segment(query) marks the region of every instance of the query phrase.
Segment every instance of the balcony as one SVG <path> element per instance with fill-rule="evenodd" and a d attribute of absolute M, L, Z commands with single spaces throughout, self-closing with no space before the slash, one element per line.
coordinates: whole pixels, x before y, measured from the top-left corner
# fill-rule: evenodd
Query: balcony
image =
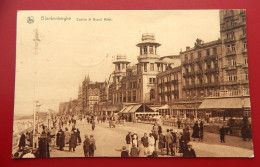
<path fill-rule="evenodd" d="M 203 88 L 204 87 L 202 83 L 200 84 L 195 84 L 195 88 Z"/>
<path fill-rule="evenodd" d="M 226 38 L 228 39 L 224 39 L 224 43 L 234 42 L 235 40 L 235 38 Z"/>
<path fill-rule="evenodd" d="M 241 83 L 244 84 L 249 84 L 249 80 L 242 80 Z"/>
<path fill-rule="evenodd" d="M 218 68 L 211 68 L 210 71 L 212 73 L 218 73 Z"/>
<path fill-rule="evenodd" d="M 183 77 L 188 77 L 189 75 L 188 74 L 190 73 L 186 72 L 184 74 L 183 72 Z"/>
<path fill-rule="evenodd" d="M 179 94 L 179 91 L 177 90 L 172 90 L 172 93 L 175 94 Z"/>
<path fill-rule="evenodd" d="M 194 76 L 195 74 L 195 72 L 193 71 L 189 72 L 188 73 L 189 76 Z"/>
<path fill-rule="evenodd" d="M 226 54 L 226 56 L 236 55 L 236 51 L 234 50 L 230 50 L 232 51 L 227 51 Z"/>
<path fill-rule="evenodd" d="M 221 84 L 222 85 L 227 85 L 225 86 L 232 85 L 237 85 L 239 83 L 236 81 L 227 81 Z"/>
<path fill-rule="evenodd" d="M 195 61 L 197 63 L 199 63 L 203 61 L 203 59 L 201 58 L 196 58 Z"/>
<path fill-rule="evenodd" d="M 213 82 L 211 83 L 205 83 L 204 86 L 207 87 L 215 87 L 219 86 L 218 82 Z"/>
<path fill-rule="evenodd" d="M 241 52 L 243 53 L 247 53 L 247 48 L 242 48 Z"/>
<path fill-rule="evenodd" d="M 245 39 L 247 36 L 246 32 L 245 34 L 240 35 L 240 39 Z"/>
<path fill-rule="evenodd" d="M 242 64 L 241 67 L 244 68 L 248 68 L 248 64 Z"/>
<path fill-rule="evenodd" d="M 171 83 L 174 84 L 178 84 L 178 80 L 172 80 Z"/>
<path fill-rule="evenodd" d="M 237 67 L 235 66 L 229 65 L 227 65 L 224 67 L 226 71 L 236 70 Z"/>
<path fill-rule="evenodd" d="M 203 72 L 201 68 L 200 70 L 196 71 L 196 75 L 203 75 Z"/>

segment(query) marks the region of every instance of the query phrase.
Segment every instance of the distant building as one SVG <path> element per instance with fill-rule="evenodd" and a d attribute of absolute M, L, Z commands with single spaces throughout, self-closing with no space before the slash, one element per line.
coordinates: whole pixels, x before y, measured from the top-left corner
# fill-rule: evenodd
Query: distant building
<path fill-rule="evenodd" d="M 105 102 L 107 98 L 108 91 L 107 84 L 106 82 L 94 82 L 90 81 L 89 74 L 84 80 L 82 83 L 81 89 L 81 90 L 78 91 L 78 98 L 80 103 L 77 104 L 79 104 L 80 112 L 86 114 L 94 114 L 94 106 L 99 104 L 101 102 Z"/>

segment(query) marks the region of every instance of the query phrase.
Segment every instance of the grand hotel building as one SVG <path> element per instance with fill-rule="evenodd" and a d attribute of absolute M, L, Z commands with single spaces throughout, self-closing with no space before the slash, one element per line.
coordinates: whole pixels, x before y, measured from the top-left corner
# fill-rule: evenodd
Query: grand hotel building
<path fill-rule="evenodd" d="M 250 108 L 248 74 L 247 43 L 246 33 L 245 10 L 220 10 L 220 38 L 210 42 L 204 42 L 200 38 L 196 39 L 193 47 L 186 46 L 185 51 L 181 51 L 179 55 L 173 55 L 161 57 L 156 49 L 162 45 L 156 41 L 154 34 L 143 34 L 140 42 L 136 45 L 139 49 L 140 53 L 137 57 L 138 63 L 131 66 L 125 55 L 118 55 L 114 63 L 115 69 L 105 83 L 99 83 L 95 86 L 94 82 L 90 83 L 89 79 L 83 81 L 78 100 L 84 109 L 90 109 L 98 115 L 110 115 L 122 111 L 127 105 L 144 104 L 163 115 L 170 115 L 178 117 L 193 117 L 218 116 L 224 113 L 228 116 L 240 116 L 245 114 L 250 114 Z M 95 87 L 96 94 L 100 96 L 94 106 L 89 105 L 88 89 Z M 98 93 L 96 88 L 100 91 Z"/>

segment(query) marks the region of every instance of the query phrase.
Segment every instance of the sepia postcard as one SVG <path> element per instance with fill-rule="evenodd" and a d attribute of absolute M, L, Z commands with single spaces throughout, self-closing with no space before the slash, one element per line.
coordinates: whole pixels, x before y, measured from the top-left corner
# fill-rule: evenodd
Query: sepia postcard
<path fill-rule="evenodd" d="M 246 21 L 246 9 L 229 9 L 227 10 L 94 10 L 90 11 L 64 10 L 51 11 L 45 10 L 22 10 L 17 12 L 16 67 L 12 154 L 12 158 L 45 158 L 68 157 L 166 157 L 170 158 L 183 157 L 254 157 L 251 124 L 251 109 L 249 88 Z"/>

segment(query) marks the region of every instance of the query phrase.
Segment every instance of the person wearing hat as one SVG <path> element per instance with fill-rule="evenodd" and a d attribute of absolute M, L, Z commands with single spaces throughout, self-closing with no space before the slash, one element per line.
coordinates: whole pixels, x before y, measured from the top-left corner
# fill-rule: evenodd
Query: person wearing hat
<path fill-rule="evenodd" d="M 60 139 L 59 144 L 59 148 L 60 146 L 59 150 L 61 151 L 65 150 L 63 148 L 65 145 L 65 135 L 63 130 L 61 128 L 60 130 L 60 134 L 59 141 Z"/>
<path fill-rule="evenodd" d="M 85 157 L 89 157 L 89 156 L 90 142 L 88 136 L 89 135 L 85 135 L 85 138 L 83 146 L 84 154 Z"/>
<path fill-rule="evenodd" d="M 126 151 L 126 146 L 123 146 L 122 148 L 121 157 L 129 157 L 129 154 L 127 150 Z"/>
<path fill-rule="evenodd" d="M 132 142 L 132 137 L 131 132 L 127 132 L 129 133 L 127 134 L 125 139 L 126 141 L 126 143 L 128 147 L 128 151 L 130 152 L 131 148 L 131 142 L 132 144 L 131 140 Z"/>
<path fill-rule="evenodd" d="M 193 149 L 191 144 L 186 145 L 188 146 L 188 148 L 184 150 L 183 155 L 183 157 L 196 157 L 196 154 L 194 149 Z"/>
<path fill-rule="evenodd" d="M 96 145 L 95 140 L 93 135 L 90 135 L 90 140 L 89 138 L 90 146 L 89 153 L 89 157 L 94 157 L 94 153 L 96 149 Z"/>
<path fill-rule="evenodd" d="M 159 148 L 161 152 L 161 155 L 165 154 L 163 152 L 163 151 L 165 147 L 165 137 L 163 133 L 162 132 L 159 136 L 158 150 Z"/>
<path fill-rule="evenodd" d="M 141 141 L 145 149 L 145 153 L 147 156 L 148 150 L 148 146 L 149 146 L 147 134 L 145 132 L 144 135 L 141 139 Z"/>
<path fill-rule="evenodd" d="M 93 118 L 91 125 L 92 123 L 92 129 L 94 132 L 95 126 L 95 120 Z"/>
<path fill-rule="evenodd" d="M 173 137 L 169 129 L 167 129 L 167 132 L 165 136 L 165 139 L 167 151 L 167 155 L 169 155 L 169 151 L 170 149 L 172 156 L 174 154 L 172 145 L 173 143 Z"/>
<path fill-rule="evenodd" d="M 136 130 L 132 136 L 132 143 L 136 145 L 137 147 L 138 145 L 138 136 Z"/>
<path fill-rule="evenodd" d="M 19 150 L 21 150 L 25 147 L 26 143 L 26 137 L 23 132 L 22 134 L 21 132 L 21 136 L 19 141 L 19 145 L 17 146 L 19 146 Z"/>
<path fill-rule="evenodd" d="M 77 145 L 76 130 L 74 130 L 71 135 L 69 142 L 69 151 L 73 150 L 74 153 L 75 151 L 75 149 Z"/>
<path fill-rule="evenodd" d="M 196 138 L 199 138 L 199 127 L 198 122 L 197 120 L 194 124 L 193 129 L 193 131 L 192 136 L 194 142 Z"/>
<path fill-rule="evenodd" d="M 130 156 L 133 157 L 139 157 L 138 149 L 137 149 L 135 144 L 133 144 L 130 152 Z"/>

